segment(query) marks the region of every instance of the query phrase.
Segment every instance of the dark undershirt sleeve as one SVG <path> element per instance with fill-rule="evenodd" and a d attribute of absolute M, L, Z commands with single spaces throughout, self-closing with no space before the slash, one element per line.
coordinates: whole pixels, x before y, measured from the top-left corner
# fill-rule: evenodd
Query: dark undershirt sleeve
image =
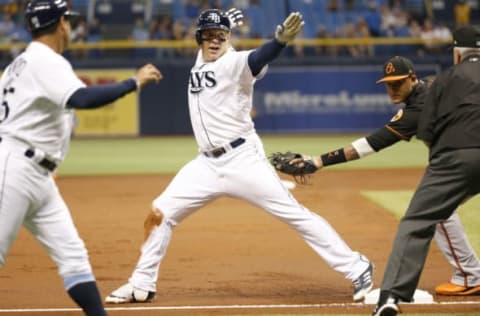
<path fill-rule="evenodd" d="M 137 86 L 136 81 L 132 78 L 131 78 L 118 83 L 97 85 L 81 88 L 74 92 L 67 102 L 67 108 L 84 109 L 91 109 L 101 107 L 109 104 L 130 92 L 136 90 Z"/>
<path fill-rule="evenodd" d="M 264 44 L 250 53 L 248 57 L 248 64 L 254 77 L 258 75 L 261 71 L 264 66 L 275 59 L 286 45 L 280 43 L 274 39 Z"/>

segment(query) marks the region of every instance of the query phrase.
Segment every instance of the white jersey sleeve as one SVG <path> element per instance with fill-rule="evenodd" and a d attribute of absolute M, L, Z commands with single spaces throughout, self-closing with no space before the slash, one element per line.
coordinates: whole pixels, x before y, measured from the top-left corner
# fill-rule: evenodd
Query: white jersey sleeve
<path fill-rule="evenodd" d="M 33 59 L 32 66 L 32 75 L 45 96 L 49 98 L 52 103 L 64 108 L 68 100 L 74 92 L 80 88 L 85 87 L 85 85 L 76 75 L 70 63 L 59 54 L 58 58 L 51 59 L 42 63 Z M 51 71 L 50 69 L 54 69 L 56 71 Z M 38 59 L 37 55 L 34 59 Z"/>

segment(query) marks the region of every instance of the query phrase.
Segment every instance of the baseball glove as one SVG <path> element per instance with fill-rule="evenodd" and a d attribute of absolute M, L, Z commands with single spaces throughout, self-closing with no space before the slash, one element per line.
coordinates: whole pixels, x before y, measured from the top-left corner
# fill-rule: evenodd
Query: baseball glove
<path fill-rule="evenodd" d="M 269 156 L 269 160 L 276 170 L 293 176 L 296 182 L 304 184 L 307 182 L 307 176 L 313 173 L 318 170 L 318 169 L 311 157 L 304 156 L 301 154 L 288 151 L 284 153 L 278 152 L 274 153 Z"/>

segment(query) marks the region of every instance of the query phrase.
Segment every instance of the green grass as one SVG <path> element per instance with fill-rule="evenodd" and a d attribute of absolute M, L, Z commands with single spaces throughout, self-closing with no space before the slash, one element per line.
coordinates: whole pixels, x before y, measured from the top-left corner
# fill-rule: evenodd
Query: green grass
<path fill-rule="evenodd" d="M 126 174 L 165 173 L 174 173 L 199 152 L 192 136 L 180 136 L 176 137 L 139 138 L 121 139 L 73 139 L 70 151 L 65 161 L 59 169 L 59 174 L 64 175 Z M 415 140 L 409 143 L 401 142 L 381 152 L 356 161 L 329 167 L 336 168 L 352 169 L 359 168 L 389 168 L 422 167 L 427 163 L 427 148 L 420 142 Z M 363 135 L 348 134 L 350 135 L 314 136 L 316 135 L 303 136 L 267 135 L 262 137 L 266 153 L 291 150 L 307 154 L 318 155 L 344 146 Z"/>
<path fill-rule="evenodd" d="M 398 218 L 401 218 L 407 209 L 409 202 L 413 194 L 413 191 L 363 191 L 362 195 L 381 206 L 385 209 L 393 214 Z M 477 228 L 480 227 L 480 218 L 479 214 L 480 206 L 480 196 L 476 196 L 459 207 L 458 212 L 463 224 L 469 240 L 472 246 L 478 254 L 480 251 L 480 230 Z"/>

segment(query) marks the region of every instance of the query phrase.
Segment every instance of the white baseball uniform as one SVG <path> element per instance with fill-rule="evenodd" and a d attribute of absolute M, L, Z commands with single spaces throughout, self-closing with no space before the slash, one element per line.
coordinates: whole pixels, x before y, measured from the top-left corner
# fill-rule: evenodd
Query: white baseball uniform
<path fill-rule="evenodd" d="M 69 62 L 46 45 L 34 41 L 7 67 L 0 80 L 0 88 L 3 93 L 1 97 L 0 118 L 0 266 L 4 264 L 7 253 L 16 237 L 22 223 L 46 249 L 58 268 L 67 290 L 77 284 L 94 280 L 86 249 L 72 221 L 69 210 L 60 194 L 51 174 L 53 164 L 58 164 L 62 162 L 68 150 L 72 126 L 72 110 L 66 109 L 66 102 L 75 91 L 85 86 L 75 74 Z"/>
<path fill-rule="evenodd" d="M 191 71 L 188 92 L 190 117 L 200 154 L 181 169 L 163 193 L 153 201 L 153 206 L 164 214 L 162 223 L 155 227 L 143 245 L 140 259 L 129 281 L 134 287 L 149 291 L 156 291 L 159 266 L 165 255 L 172 233 L 172 229 L 185 218 L 209 202 L 221 196 L 235 197 L 249 202 L 261 208 L 290 226 L 304 239 L 306 243 L 333 268 L 352 281 L 359 277 L 369 266 L 369 261 L 359 253 L 352 251 L 331 226 L 321 217 L 299 204 L 282 183 L 266 157 L 262 143 L 255 130 L 251 117 L 253 87 L 256 79 L 260 77 L 266 72 L 266 66 L 255 79 L 249 67 L 247 59 L 250 51 L 237 52 L 231 49 L 214 62 L 204 62 L 200 52 L 196 62 Z"/>

